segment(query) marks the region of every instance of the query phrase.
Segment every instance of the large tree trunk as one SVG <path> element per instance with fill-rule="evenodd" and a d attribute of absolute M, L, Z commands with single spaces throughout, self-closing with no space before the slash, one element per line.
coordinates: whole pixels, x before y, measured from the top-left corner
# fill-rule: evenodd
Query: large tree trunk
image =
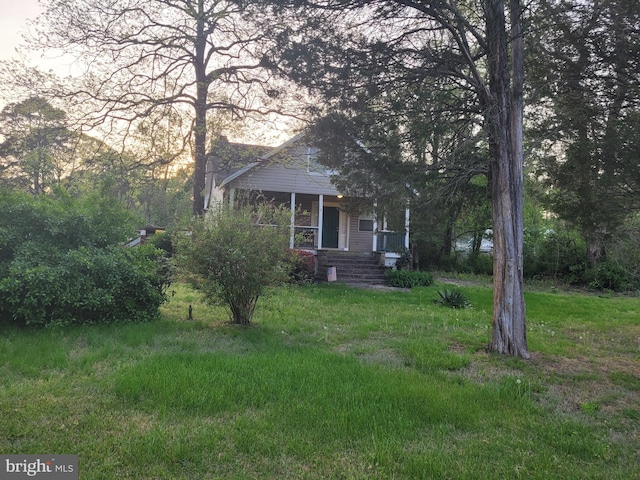
<path fill-rule="evenodd" d="M 205 208 L 204 201 L 205 197 L 207 152 L 206 151 L 207 116 L 207 105 L 208 83 L 205 58 L 206 42 L 206 36 L 204 30 L 204 5 L 203 0 L 198 0 L 198 13 L 196 29 L 195 52 L 196 95 L 195 103 L 194 142 L 194 161 L 195 165 L 193 187 L 193 214 L 199 216 L 203 214 Z"/>
<path fill-rule="evenodd" d="M 598 233 L 593 231 L 585 233 L 586 249 L 586 253 L 587 261 L 590 267 L 594 268 L 605 259 L 606 253 L 604 238 L 604 235 L 598 235 Z"/>
<path fill-rule="evenodd" d="M 194 143 L 194 163 L 195 163 L 193 187 L 193 214 L 197 216 L 204 214 L 204 197 L 206 169 L 206 112 L 197 112 L 195 124 Z"/>
<path fill-rule="evenodd" d="M 511 41 L 511 72 L 509 67 L 508 44 L 503 0 L 486 0 L 487 37 L 489 48 L 489 93 L 485 113 L 492 160 L 490 171 L 492 194 L 494 257 L 494 292 L 491 351 L 499 353 L 529 358 L 526 337 L 526 317 L 523 290 L 523 152 L 522 148 L 523 74 L 523 50 L 520 26 L 521 9 L 518 0 L 511 0 L 510 10 L 512 18 Z"/>

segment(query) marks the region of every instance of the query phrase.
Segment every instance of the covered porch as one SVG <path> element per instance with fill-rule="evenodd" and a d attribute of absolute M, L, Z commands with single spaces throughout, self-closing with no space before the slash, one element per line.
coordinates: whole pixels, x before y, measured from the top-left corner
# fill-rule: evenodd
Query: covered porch
<path fill-rule="evenodd" d="M 405 226 L 400 230 L 389 230 L 387 218 L 379 218 L 374 208 L 369 212 L 360 211 L 354 208 L 348 198 L 338 195 L 311 194 L 292 192 L 261 192 L 260 196 L 266 201 L 272 201 L 280 205 L 286 205 L 291 210 L 290 223 L 291 230 L 290 247 L 315 252 L 324 249 L 366 253 L 381 252 L 395 263 L 401 252 L 409 249 L 409 227 L 410 213 L 408 208 L 398 214 L 403 217 L 394 223 Z M 233 204 L 239 192 L 232 188 L 229 192 L 229 202 Z"/>

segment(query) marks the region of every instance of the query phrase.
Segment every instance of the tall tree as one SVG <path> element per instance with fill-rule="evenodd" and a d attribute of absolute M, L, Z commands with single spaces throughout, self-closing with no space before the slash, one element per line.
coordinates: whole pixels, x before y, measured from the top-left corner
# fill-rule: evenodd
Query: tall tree
<path fill-rule="evenodd" d="M 580 230 L 587 244 L 587 260 L 593 267 L 607 255 L 605 246 L 632 214 L 640 209 L 640 137 L 637 125 L 640 117 L 640 3 L 633 0 L 590 1 L 567 0 L 543 0 L 545 24 L 538 31 L 532 51 L 536 58 L 530 73 L 545 112 L 536 126 L 553 147 L 542 166 L 550 188 L 550 209 Z"/>
<path fill-rule="evenodd" d="M 185 149 L 190 150 L 194 160 L 193 212 L 200 215 L 204 208 L 205 167 L 208 152 L 207 119 L 209 113 L 216 110 L 227 111 L 238 117 L 257 112 L 270 112 L 268 101 L 278 96 L 279 92 L 268 80 L 263 59 L 272 46 L 279 25 L 266 19 L 264 6 L 230 0 L 116 0 L 108 2 L 101 0 L 43 0 L 44 14 L 35 21 L 36 33 L 31 43 L 32 48 L 56 52 L 64 58 L 73 58 L 74 81 L 67 79 L 61 89 L 48 92 L 75 102 L 79 111 L 85 113 L 82 122 L 88 128 L 106 127 L 110 133 L 123 132 L 123 142 L 128 141 L 140 121 L 145 119 L 149 139 L 165 131 L 168 118 L 176 119 L 170 128 L 176 132 L 174 148 L 178 155 Z"/>
<path fill-rule="evenodd" d="M 490 349 L 497 352 L 527 358 L 525 306 L 523 292 L 523 97 L 524 75 L 522 8 L 520 0 L 347 0 L 292 1 L 304 5 L 304 14 L 299 19 L 300 24 L 309 28 L 301 41 L 290 46 L 287 57 L 279 64 L 291 77 L 320 93 L 337 108 L 343 110 L 358 109 L 355 92 L 383 99 L 394 85 L 419 83 L 426 78 L 441 78 L 442 87 L 466 92 L 474 98 L 474 108 L 466 112 L 470 119 L 480 117 L 489 152 L 488 173 L 492 200 L 494 247 L 494 293 L 493 332 Z"/>
<path fill-rule="evenodd" d="M 47 100 L 39 97 L 33 97 L 23 101 L 7 105 L 0 113 L 0 125 L 4 139 L 0 144 L 0 179 L 9 186 L 27 189 L 35 195 L 41 194 L 47 188 L 58 184 L 65 170 L 65 159 L 72 133 L 67 127 L 67 117 L 65 112 L 52 106 Z"/>

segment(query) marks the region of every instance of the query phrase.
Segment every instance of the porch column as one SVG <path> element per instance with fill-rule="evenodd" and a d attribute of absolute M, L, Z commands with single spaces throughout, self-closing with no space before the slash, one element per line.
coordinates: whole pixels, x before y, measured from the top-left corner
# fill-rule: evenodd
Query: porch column
<path fill-rule="evenodd" d="M 292 250 L 295 246 L 294 238 L 295 240 L 295 220 L 296 200 L 296 196 L 295 192 L 292 192 L 290 202 L 291 209 L 290 226 L 290 247 Z"/>
<path fill-rule="evenodd" d="M 323 195 L 321 194 L 319 195 L 318 210 L 318 247 L 316 248 L 321 249 L 322 247 L 323 224 Z"/>
<path fill-rule="evenodd" d="M 378 250 L 377 239 L 378 241 L 378 223 L 377 218 L 378 220 L 377 211 L 377 202 L 374 202 L 373 209 L 373 234 L 372 247 L 372 251 L 375 252 Z"/>
<path fill-rule="evenodd" d="M 410 211 L 409 204 L 407 204 L 405 211 L 405 247 L 408 251 L 410 247 L 409 235 L 410 215 Z"/>
<path fill-rule="evenodd" d="M 233 210 L 235 199 L 236 190 L 235 188 L 231 188 L 229 194 L 229 207 L 232 211 Z"/>

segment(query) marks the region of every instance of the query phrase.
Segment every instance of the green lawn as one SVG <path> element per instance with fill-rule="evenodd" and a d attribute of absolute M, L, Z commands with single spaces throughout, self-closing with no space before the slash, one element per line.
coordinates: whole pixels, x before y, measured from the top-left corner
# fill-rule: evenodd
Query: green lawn
<path fill-rule="evenodd" d="M 494 356 L 485 352 L 491 316 L 491 290 L 485 286 L 463 287 L 474 308 L 455 311 L 432 303 L 442 285 L 405 292 L 356 289 L 333 284 L 277 290 L 258 304 L 254 327 L 244 330 L 226 324 L 226 312 L 205 307 L 188 288 L 178 285 L 160 320 L 152 324 L 76 327 L 69 330 L 31 330 L 4 328 L 0 330 L 0 453 L 78 453 L 81 479 L 433 479 L 640 479 L 640 299 L 536 290 L 526 294 L 531 361 Z M 194 320 L 187 320 L 188 304 L 193 305 Z"/>

